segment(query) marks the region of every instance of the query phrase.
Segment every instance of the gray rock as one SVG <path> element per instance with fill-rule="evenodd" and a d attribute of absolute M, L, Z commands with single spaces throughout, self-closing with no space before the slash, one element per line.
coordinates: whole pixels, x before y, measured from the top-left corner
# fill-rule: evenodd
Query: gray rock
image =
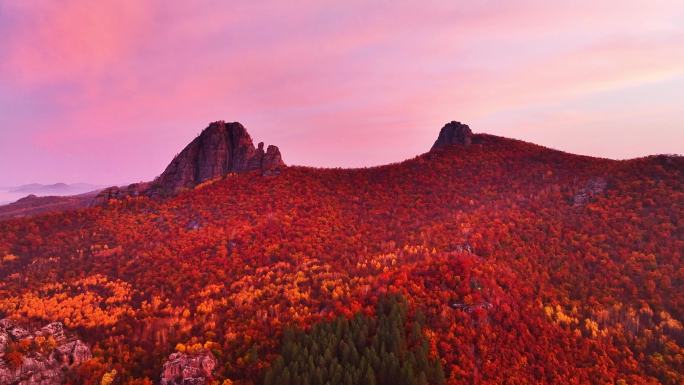
<path fill-rule="evenodd" d="M 17 326 L 8 319 L 2 319 L 0 323 L 0 384 L 27 385 L 53 385 L 62 383 L 68 370 L 93 357 L 90 350 L 81 340 L 66 341 L 63 325 L 59 322 L 49 324 L 32 334 L 27 330 Z M 19 366 L 13 367 L 4 360 L 9 343 L 15 343 L 22 339 L 33 338 L 38 336 L 52 336 L 59 345 L 46 355 L 38 351 L 29 352 L 24 355 Z"/>
<path fill-rule="evenodd" d="M 149 190 L 150 184 L 149 182 L 145 182 L 141 183 L 135 183 L 123 187 L 113 186 L 100 191 L 93 200 L 91 205 L 96 206 L 106 205 L 110 200 L 118 200 L 130 197 L 135 197 L 143 195 Z"/>
<path fill-rule="evenodd" d="M 267 150 L 261 162 L 261 169 L 263 175 L 278 175 L 280 171 L 285 165 L 282 159 L 281 154 L 278 147 L 271 145 L 269 145 Z"/>
<path fill-rule="evenodd" d="M 9 341 L 9 336 L 7 332 L 3 330 L 0 330 L 0 357 L 1 359 L 4 355 Z"/>
<path fill-rule="evenodd" d="M 51 358 L 61 363 L 66 366 L 72 366 L 81 364 L 83 362 L 92 358 L 92 354 L 89 348 L 81 340 L 74 340 L 76 341 L 69 342 L 59 346 L 55 349 L 51 355 Z"/>
<path fill-rule="evenodd" d="M 137 183 L 124 187 L 110 187 L 103 190 L 93 199 L 91 205 L 96 206 L 106 205 L 110 200 L 119 200 L 124 198 L 144 195 L 153 197 L 171 195 L 193 187 L 206 181 L 220 177 L 233 172 L 261 171 L 262 175 L 278 175 L 285 165 L 278 147 L 269 145 L 265 152 L 263 141 L 255 148 L 250 136 L 242 125 L 236 122 L 228 123 L 221 121 L 212 123 L 206 128 L 178 154 L 174 158 L 161 175 L 152 182 Z"/>
<path fill-rule="evenodd" d="M 217 360 L 209 350 L 204 350 L 198 353 L 190 355 L 185 353 L 178 352 L 171 354 L 163 366 L 160 383 L 162 385 L 203 385 L 211 383 L 213 379 L 213 371 L 217 365 Z"/>
<path fill-rule="evenodd" d="M 210 124 L 202 133 L 183 149 L 172 161 L 165 170 L 153 183 L 152 189 L 165 193 L 175 193 L 184 189 L 190 188 L 205 181 L 219 177 L 231 172 L 241 172 L 258 170 L 265 171 L 265 167 L 270 172 L 284 166 L 279 150 L 274 146 L 269 146 L 264 154 L 263 143 L 259 143 L 258 149 L 254 147 L 251 137 L 240 123 L 228 123 L 219 121 Z"/>
<path fill-rule="evenodd" d="M 573 206 L 583 206 L 604 192 L 608 184 L 605 178 L 601 177 L 596 177 L 588 180 L 584 188 L 581 189 L 573 198 Z"/>
<path fill-rule="evenodd" d="M 52 336 L 56 342 L 61 343 L 65 341 L 66 337 L 64 333 L 64 328 L 62 322 L 54 322 L 45 326 L 36 333 L 37 337 L 39 335 L 46 337 Z"/>
<path fill-rule="evenodd" d="M 13 327 L 14 328 L 9 329 L 9 333 L 13 340 L 20 340 L 26 338 L 30 336 L 30 334 L 27 330 L 17 326 Z"/>
<path fill-rule="evenodd" d="M 13 321 L 8 318 L 5 318 L 0 320 L 0 330 L 8 330 L 14 327 L 15 325 Z"/>
<path fill-rule="evenodd" d="M 433 145 L 431 151 L 448 146 L 455 145 L 469 146 L 472 142 L 472 132 L 469 127 L 469 126 L 456 121 L 452 121 L 444 126 L 441 130 L 437 139 Z"/>

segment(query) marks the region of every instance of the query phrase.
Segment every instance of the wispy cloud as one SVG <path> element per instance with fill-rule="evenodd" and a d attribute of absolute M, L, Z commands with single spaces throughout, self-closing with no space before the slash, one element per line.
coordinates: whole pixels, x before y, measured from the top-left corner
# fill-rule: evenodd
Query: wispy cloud
<path fill-rule="evenodd" d="M 211 119 L 241 120 L 256 139 L 279 144 L 288 162 L 324 166 L 357 166 L 397 161 L 426 150 L 444 121 L 457 119 L 472 123 L 473 129 L 523 138 L 580 152 L 613 157 L 627 157 L 659 152 L 684 152 L 684 135 L 673 135 L 673 127 L 682 127 L 681 101 L 684 92 L 670 86 L 684 76 L 684 5 L 679 1 L 535 1 L 497 2 L 437 1 L 257 2 L 103 1 L 93 2 L 69 0 L 64 2 L 30 1 L 0 3 L 0 57 L 0 178 L 16 183 L 40 180 L 55 174 L 95 182 L 148 179 L 160 171 L 173 154 Z M 629 141 L 606 141 L 625 118 L 603 116 L 608 111 L 618 116 L 626 96 L 646 90 L 657 97 L 631 104 L 623 114 L 642 124 L 654 123 L 654 110 L 663 129 L 652 126 L 649 143 L 638 149 Z M 576 124 L 588 124 L 604 145 L 600 149 L 567 132 L 569 115 Z M 600 98 L 602 110 L 591 108 Z"/>

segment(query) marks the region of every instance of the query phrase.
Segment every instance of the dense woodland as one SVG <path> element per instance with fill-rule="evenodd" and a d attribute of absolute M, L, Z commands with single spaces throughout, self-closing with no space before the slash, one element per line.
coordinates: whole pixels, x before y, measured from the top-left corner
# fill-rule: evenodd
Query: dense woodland
<path fill-rule="evenodd" d="M 379 299 L 375 313 L 370 317 L 358 312 L 351 320 L 341 316 L 330 322 L 322 322 L 315 325 L 308 332 L 285 329 L 280 355 L 266 372 L 263 381 L 263 385 L 284 384 L 300 384 L 323 385 L 327 384 L 362 385 L 390 384 L 407 385 L 445 384 L 444 372 L 440 362 L 436 357 L 430 358 L 428 342 L 422 332 L 424 318 L 420 312 L 412 323 L 407 322 L 407 304 L 401 296 L 396 295 Z"/>
<path fill-rule="evenodd" d="M 60 321 L 92 346 L 94 357 L 70 376 L 72 383 L 101 384 L 148 384 L 157 382 L 163 361 L 176 350 L 210 349 L 220 362 L 216 376 L 219 384 L 302 384 L 311 367 L 302 365 L 323 348 L 326 371 L 321 383 L 333 382 L 339 364 L 355 383 L 382 384 L 398 384 L 381 363 L 392 351 L 399 371 L 411 365 L 413 384 L 487 384 L 552 383 L 681 384 L 684 380 L 684 227 L 684 159 L 665 156 L 619 161 L 576 156 L 513 140 L 479 135 L 477 144 L 440 149 L 398 164 L 366 169 L 320 169 L 288 166 L 279 176 L 264 177 L 255 173 L 232 174 L 167 199 L 130 198 L 99 207 L 0 222 L 0 315 L 27 322 Z M 339 345 L 350 346 L 362 327 L 367 337 L 354 342 L 359 360 L 346 358 Z M 382 351 L 377 339 L 392 332 Z"/>

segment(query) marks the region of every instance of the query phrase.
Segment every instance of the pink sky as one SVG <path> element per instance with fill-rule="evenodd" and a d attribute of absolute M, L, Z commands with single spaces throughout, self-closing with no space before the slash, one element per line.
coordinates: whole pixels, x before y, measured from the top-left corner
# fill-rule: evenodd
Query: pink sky
<path fill-rule="evenodd" d="M 256 141 L 279 145 L 287 164 L 352 167 L 396 162 L 427 151 L 445 122 L 460 119 L 474 130 L 526 140 L 567 151 L 612 158 L 627 158 L 659 153 L 684 153 L 684 2 L 680 0 L 503 1 L 281 1 L 22 1 L 0 1 L 0 186 L 36 182 L 79 182 L 118 184 L 151 179 L 212 120 L 242 121 Z"/>

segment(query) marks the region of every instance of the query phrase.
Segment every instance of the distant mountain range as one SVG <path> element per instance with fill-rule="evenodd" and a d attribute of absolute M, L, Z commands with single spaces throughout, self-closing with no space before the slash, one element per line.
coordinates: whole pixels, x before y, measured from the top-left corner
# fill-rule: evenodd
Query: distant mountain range
<path fill-rule="evenodd" d="M 72 184 L 60 183 L 48 184 L 32 183 L 13 187 L 5 188 L 8 192 L 41 195 L 66 195 L 79 194 L 99 189 L 103 186 L 99 186 L 86 183 L 76 183 Z"/>
<path fill-rule="evenodd" d="M 46 184 L 34 183 L 17 186 L 6 186 L 0 187 L 0 205 L 12 203 L 29 195 L 34 195 L 38 197 L 48 197 L 78 195 L 94 191 L 98 191 L 103 187 L 86 183 L 75 183 L 71 184 L 63 183 Z"/>

